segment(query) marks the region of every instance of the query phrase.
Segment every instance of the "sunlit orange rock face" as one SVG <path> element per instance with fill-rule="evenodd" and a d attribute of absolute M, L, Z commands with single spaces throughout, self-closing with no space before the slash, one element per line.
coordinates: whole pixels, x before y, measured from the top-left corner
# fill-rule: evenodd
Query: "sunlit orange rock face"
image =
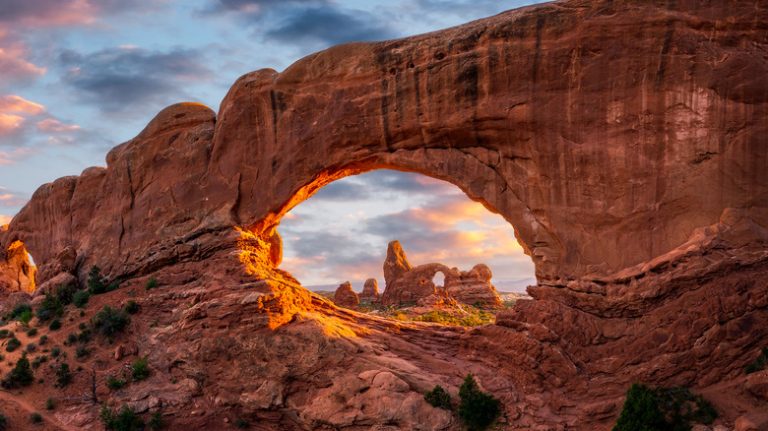
<path fill-rule="evenodd" d="M 0 265 L 0 291 L 15 292 L 23 292 L 30 293 L 35 291 L 35 278 L 36 268 L 30 261 L 26 250 L 23 244 L 19 241 L 15 241 L 9 245 L 4 250 L 0 250 Z"/>
<path fill-rule="evenodd" d="M 13 265 L 6 250 L 21 240 L 39 265 L 38 284 L 68 272 L 83 282 L 88 269 L 97 263 L 109 277 L 130 280 L 157 274 L 173 292 L 146 300 L 155 307 L 180 307 L 157 338 L 152 360 L 185 366 L 178 372 L 205 376 L 210 384 L 199 391 L 214 402 L 209 409 L 236 408 L 280 425 L 358 427 L 397 423 L 410 430 L 438 417 L 413 394 L 439 383 L 453 390 L 471 370 L 486 389 L 503 399 L 508 428 L 607 429 L 618 414 L 623 392 L 632 381 L 710 389 L 739 375 L 768 334 L 768 61 L 768 3 L 715 0 L 666 2 L 569 0 L 520 9 L 444 31 L 394 41 L 343 45 L 306 57 L 282 72 L 262 70 L 240 77 L 224 99 L 218 114 L 199 104 L 178 104 L 161 111 L 138 136 L 107 154 L 107 165 L 43 185 L 0 237 L 2 268 Z M 514 225 L 522 246 L 536 264 L 538 285 L 529 291 L 533 298 L 500 315 L 496 324 L 469 331 L 385 322 L 344 311 L 302 289 L 294 278 L 278 269 L 281 243 L 275 231 L 283 214 L 322 186 L 344 176 L 384 167 L 417 172 L 452 182 Z M 325 405 L 331 391 L 371 384 L 381 374 L 375 395 L 391 403 L 360 414 L 366 391 L 354 392 Z M 408 401 L 412 415 L 391 406 Z M 458 426 L 441 415 L 443 428 Z"/>

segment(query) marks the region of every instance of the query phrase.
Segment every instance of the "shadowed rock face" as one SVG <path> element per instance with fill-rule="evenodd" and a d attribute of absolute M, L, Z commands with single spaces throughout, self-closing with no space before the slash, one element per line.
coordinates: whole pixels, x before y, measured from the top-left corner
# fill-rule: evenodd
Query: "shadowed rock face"
<path fill-rule="evenodd" d="M 468 338 L 431 341 L 456 357 L 472 358 L 475 373 L 487 372 L 487 387 L 500 390 L 521 421 L 578 424 L 610 419 L 618 412 L 608 403 L 585 405 L 591 399 L 615 399 L 629 381 L 704 386 L 735 375 L 752 356 L 755 340 L 767 337 L 768 257 L 768 84 L 768 3 L 682 0 L 675 2 L 571 0 L 525 8 L 439 32 L 387 42 L 343 45 L 306 57 L 281 73 L 264 69 L 241 77 L 225 97 L 218 115 L 201 105 L 185 103 L 165 108 L 136 138 L 110 151 L 106 165 L 42 186 L 0 236 L 0 251 L 21 240 L 39 267 L 39 284 L 70 272 L 83 282 L 90 265 L 98 264 L 110 278 L 132 278 L 156 272 L 167 274 L 166 284 L 198 283 L 219 288 L 250 286 L 249 309 L 260 323 L 271 328 L 290 322 L 293 315 L 315 307 L 330 315 L 341 313 L 300 288 L 289 274 L 279 271 L 281 240 L 275 231 L 283 214 L 334 179 L 379 168 L 413 171 L 449 181 L 514 225 L 521 245 L 535 263 L 539 285 L 529 290 L 535 300 L 523 302 Z M 430 345 L 430 331 L 415 328 L 410 341 Z M 244 303 L 232 302 L 224 321 Z M 5 253 L 0 255 L 4 269 L 13 265 Z M 204 315 L 201 304 L 188 314 Z M 220 381 L 239 381 L 235 374 Z"/>

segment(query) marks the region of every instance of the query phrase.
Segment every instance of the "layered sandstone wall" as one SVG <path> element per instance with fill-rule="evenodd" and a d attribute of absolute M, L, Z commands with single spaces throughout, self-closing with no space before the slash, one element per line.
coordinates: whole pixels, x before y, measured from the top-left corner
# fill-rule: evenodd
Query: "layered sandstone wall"
<path fill-rule="evenodd" d="M 21 238 L 40 264 L 42 280 L 53 277 L 50 261 L 67 246 L 76 249 L 79 266 L 96 262 L 115 275 L 125 275 L 195 256 L 202 237 L 243 225 L 269 235 L 283 213 L 328 182 L 345 175 L 382 167 L 410 170 L 449 180 L 514 224 L 525 249 L 533 257 L 541 284 L 563 286 L 578 279 L 620 278 L 621 272 L 673 251 L 691 239 L 699 228 L 717 225 L 729 210 L 736 211 L 758 230 L 768 227 L 767 123 L 768 91 L 762 78 L 768 70 L 765 7 L 721 1 L 666 4 L 639 1 L 599 2 L 573 0 L 517 10 L 440 32 L 388 42 L 342 45 L 304 58 L 281 73 L 265 69 L 239 78 L 222 103 L 218 117 L 206 107 L 182 103 L 163 111 L 139 136 L 109 153 L 106 168 L 93 168 L 42 187 L 12 223 L 5 243 Z"/>

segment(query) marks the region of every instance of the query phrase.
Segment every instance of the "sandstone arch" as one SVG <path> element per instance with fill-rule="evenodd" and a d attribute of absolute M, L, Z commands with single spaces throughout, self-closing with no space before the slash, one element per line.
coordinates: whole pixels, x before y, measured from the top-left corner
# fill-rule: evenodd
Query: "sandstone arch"
<path fill-rule="evenodd" d="M 83 280 L 89 266 L 98 263 L 110 277 L 136 278 L 159 271 L 172 272 L 180 284 L 192 280 L 218 292 L 248 286 L 254 293 L 216 297 L 231 308 L 258 311 L 257 322 L 273 329 L 307 308 L 353 319 L 300 289 L 290 276 L 275 269 L 280 260 L 280 241 L 274 230 L 282 213 L 315 189 L 342 175 L 383 167 L 414 171 L 448 180 L 504 216 L 519 230 L 521 240 L 536 262 L 539 285 L 530 291 L 535 301 L 521 301 L 494 324 L 475 330 L 471 339 L 439 338 L 457 354 L 470 359 L 479 350 L 488 369 L 528 425 L 553 422 L 552 412 L 579 426 L 616 416 L 615 406 L 591 403 L 596 399 L 615 401 L 626 383 L 639 380 L 676 385 L 710 385 L 740 374 L 758 340 L 768 337 L 768 151 L 767 2 L 696 1 L 570 0 L 521 9 L 444 31 L 388 42 L 344 45 L 309 56 L 281 73 L 266 69 L 241 77 L 226 96 L 218 114 L 198 104 L 178 104 L 161 111 L 136 138 L 110 151 L 106 165 L 42 186 L 0 236 L 0 251 L 20 240 L 35 257 L 41 283 L 69 271 Z M 521 363 L 521 369 L 499 371 L 490 365 Z M 181 323 L 171 335 L 190 335 Z M 202 363 L 205 358 L 189 353 L 189 363 Z"/>
<path fill-rule="evenodd" d="M 766 71 L 766 61 L 731 40 L 764 42 L 765 33 L 754 29 L 754 10 L 713 3 L 682 16 L 675 8 L 640 2 L 610 3 L 572 1 L 510 12 L 438 33 L 382 43 L 343 45 L 304 58 L 281 73 L 265 69 L 239 78 L 225 98 L 218 115 L 198 104 L 180 104 L 164 110 L 134 139 L 109 152 L 106 168 L 94 168 L 41 187 L 12 223 L 4 241 L 22 239 L 40 261 L 42 279 L 51 278 L 50 263 L 65 247 L 76 249 L 80 274 L 85 263 L 98 263 L 115 276 L 129 276 L 196 255 L 198 238 L 243 225 L 257 235 L 269 237 L 282 214 L 317 188 L 344 175 L 384 167 L 418 172 L 451 182 L 511 222 L 536 266 L 542 295 L 569 296 L 572 303 L 584 295 L 619 296 L 642 288 L 629 284 L 659 271 L 649 269 L 673 260 L 730 230 L 731 223 L 752 227 L 729 246 L 763 240 L 768 221 L 766 165 L 766 90 L 760 83 L 733 70 Z M 605 23 L 643 15 L 643 33 L 617 31 Z M 717 20 L 724 14 L 733 18 L 726 25 Z M 716 23 L 720 38 L 707 33 Z M 688 66 L 691 56 L 698 59 L 693 71 Z M 569 287 L 555 292 L 545 286 Z M 668 47 L 660 56 L 655 45 Z"/>

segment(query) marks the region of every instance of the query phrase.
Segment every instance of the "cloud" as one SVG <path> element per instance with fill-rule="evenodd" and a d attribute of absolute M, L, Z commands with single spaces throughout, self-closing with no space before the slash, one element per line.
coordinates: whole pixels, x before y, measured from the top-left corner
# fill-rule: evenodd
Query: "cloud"
<path fill-rule="evenodd" d="M 18 95 L 8 95 L 0 97 L 0 112 L 6 113 L 11 112 L 22 113 L 32 115 L 36 115 L 45 111 L 45 107 L 38 103 L 30 101 Z"/>
<path fill-rule="evenodd" d="M 27 100 L 20 96 L 14 95 L 0 96 L 0 136 L 4 136 L 15 135 L 21 131 L 26 121 L 27 117 L 34 116 L 41 114 L 46 110 L 43 105 Z"/>
<path fill-rule="evenodd" d="M 105 14 L 121 12 L 139 7 L 146 8 L 157 2 L 133 0 L 3 0 L 0 10 L 0 21 L 16 25 L 21 24 L 26 26 L 45 27 L 80 25 L 94 23 L 99 16 Z"/>
<path fill-rule="evenodd" d="M 3 214 L 0 214 L 0 226 L 1 226 L 9 224 L 12 219 L 12 216 Z"/>
<path fill-rule="evenodd" d="M 75 124 L 66 124 L 54 118 L 47 118 L 42 120 L 37 123 L 37 127 L 39 131 L 49 133 L 61 133 L 72 132 L 80 130 L 80 126 Z"/>
<path fill-rule="evenodd" d="M 312 198 L 317 200 L 336 201 L 353 201 L 367 198 L 369 196 L 369 192 L 365 185 L 347 181 L 336 181 L 320 189 Z"/>
<path fill-rule="evenodd" d="M 168 104 L 169 101 L 182 99 L 184 95 L 183 87 L 185 83 L 207 79 L 211 76 L 211 71 L 203 65 L 200 51 L 187 49 L 173 49 L 166 52 L 154 51 L 128 46 L 124 46 L 85 54 L 70 50 L 63 51 L 58 59 L 67 71 L 62 81 L 74 89 L 83 102 L 94 103 L 104 110 L 111 112 L 129 111 L 137 106 L 143 106 L 142 112 L 147 110 L 146 104 Z"/>
<path fill-rule="evenodd" d="M 10 35 L 7 30 L 0 29 L 0 86 L 15 83 L 23 83 L 31 80 L 46 73 L 46 69 L 38 66 L 32 63 L 27 59 L 29 52 L 25 44 Z"/>
<path fill-rule="evenodd" d="M 395 33 L 369 13 L 361 11 L 346 11 L 330 6 L 325 7 L 299 8 L 291 11 L 287 11 L 277 25 L 266 32 L 267 37 L 281 42 L 294 44 L 315 43 L 326 45 L 333 45 L 347 42 L 360 41 L 381 40 L 394 37 Z"/>
<path fill-rule="evenodd" d="M 213 12 L 235 12 L 247 14 L 262 14 L 267 8 L 289 4 L 313 4 L 324 3 L 324 1 L 314 0 L 212 0 L 210 6 L 206 11 Z"/>
<path fill-rule="evenodd" d="M 15 207 L 24 205 L 28 201 L 28 197 L 18 192 L 12 191 L 4 187 L 0 186 L 0 206 L 7 207 Z"/>
<path fill-rule="evenodd" d="M 22 147 L 23 148 L 17 148 L 10 151 L 0 151 L 0 166 L 6 166 L 11 165 L 16 163 L 20 160 L 35 152 L 31 149 Z"/>

